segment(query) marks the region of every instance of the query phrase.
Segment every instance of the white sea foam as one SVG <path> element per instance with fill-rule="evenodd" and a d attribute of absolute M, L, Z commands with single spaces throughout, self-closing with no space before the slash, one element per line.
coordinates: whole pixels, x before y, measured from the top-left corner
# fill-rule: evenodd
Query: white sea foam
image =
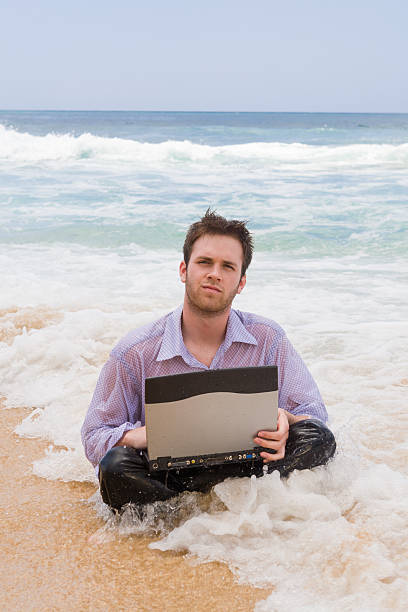
<path fill-rule="evenodd" d="M 406 523 L 408 512 L 408 480 L 384 465 L 362 466 L 357 471 L 355 459 L 341 454 L 327 467 L 303 472 L 296 472 L 284 483 L 276 472 L 261 479 L 230 480 L 215 486 L 215 491 L 227 509 L 214 513 L 202 513 L 189 519 L 151 547 L 160 550 L 187 551 L 202 561 L 226 561 L 239 578 L 256 586 L 272 586 L 274 590 L 267 600 L 255 606 L 256 612 L 286 609 L 337 611 L 361 609 L 366 610 L 402 610 L 407 597 L 407 542 L 399 536 Z"/>
<path fill-rule="evenodd" d="M 0 160 L 21 164 L 37 162 L 55 162 L 59 163 L 76 162 L 80 160 L 92 162 L 98 161 L 119 164 L 129 162 L 148 166 L 166 162 L 175 165 L 189 163 L 207 163 L 213 166 L 234 164 L 259 165 L 259 163 L 274 164 L 281 166 L 296 164 L 317 168 L 347 166 L 369 166 L 382 164 L 405 165 L 408 161 L 408 143 L 395 145 L 387 144 L 355 144 L 339 146 L 309 145 L 300 143 L 264 142 L 218 146 L 196 144 L 189 141 L 168 141 L 155 144 L 120 138 L 106 138 L 87 133 L 77 136 L 51 133 L 44 136 L 36 136 L 0 126 Z"/>

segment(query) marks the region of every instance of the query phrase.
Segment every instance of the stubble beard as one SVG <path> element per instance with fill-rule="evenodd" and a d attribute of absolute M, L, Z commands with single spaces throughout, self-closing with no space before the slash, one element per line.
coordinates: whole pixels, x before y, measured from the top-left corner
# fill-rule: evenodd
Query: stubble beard
<path fill-rule="evenodd" d="M 230 308 L 234 298 L 238 291 L 239 284 L 238 282 L 237 287 L 226 296 L 221 293 L 219 294 L 221 299 L 212 301 L 211 299 L 202 298 L 198 295 L 199 289 L 196 292 L 192 287 L 187 274 L 186 276 L 185 289 L 187 300 L 192 311 L 204 317 L 213 317 L 224 313 Z"/>

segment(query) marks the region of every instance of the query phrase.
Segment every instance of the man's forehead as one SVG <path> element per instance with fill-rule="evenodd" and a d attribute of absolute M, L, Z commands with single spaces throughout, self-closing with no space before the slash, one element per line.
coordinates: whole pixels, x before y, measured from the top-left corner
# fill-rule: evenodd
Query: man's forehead
<path fill-rule="evenodd" d="M 236 260 L 243 261 L 243 251 L 242 246 L 239 240 L 233 236 L 217 234 L 205 234 L 196 240 L 193 245 L 191 254 L 196 257 L 201 255 L 211 257 L 217 255 L 228 261 Z"/>

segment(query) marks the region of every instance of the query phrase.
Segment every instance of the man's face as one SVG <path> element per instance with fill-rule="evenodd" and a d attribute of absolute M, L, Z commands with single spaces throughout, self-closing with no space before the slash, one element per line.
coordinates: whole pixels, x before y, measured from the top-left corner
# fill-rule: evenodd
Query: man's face
<path fill-rule="evenodd" d="M 196 240 L 193 246 L 188 268 L 184 261 L 180 265 L 180 278 L 186 285 L 186 298 L 193 309 L 204 314 L 216 314 L 226 311 L 230 306 L 236 294 L 241 292 L 246 283 L 246 276 L 241 277 L 241 270 L 243 259 L 243 251 L 240 242 L 234 237 L 223 235 L 210 235 L 206 234 Z"/>

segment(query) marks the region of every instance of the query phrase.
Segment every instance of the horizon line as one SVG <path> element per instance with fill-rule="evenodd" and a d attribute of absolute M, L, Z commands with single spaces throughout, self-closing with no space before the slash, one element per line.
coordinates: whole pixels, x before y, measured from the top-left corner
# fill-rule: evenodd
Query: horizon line
<path fill-rule="evenodd" d="M 163 113 L 183 113 L 187 114 L 191 113 L 212 114 L 336 114 L 353 115 L 362 114 L 366 115 L 370 114 L 393 115 L 403 115 L 408 114 L 408 111 L 303 111 L 299 110 L 295 111 L 263 111 L 233 110 L 175 110 L 163 109 L 159 110 L 139 109 L 103 109 L 81 108 L 66 108 L 62 109 L 54 108 L 1 108 L 0 112 L 102 112 L 118 112 Z"/>

